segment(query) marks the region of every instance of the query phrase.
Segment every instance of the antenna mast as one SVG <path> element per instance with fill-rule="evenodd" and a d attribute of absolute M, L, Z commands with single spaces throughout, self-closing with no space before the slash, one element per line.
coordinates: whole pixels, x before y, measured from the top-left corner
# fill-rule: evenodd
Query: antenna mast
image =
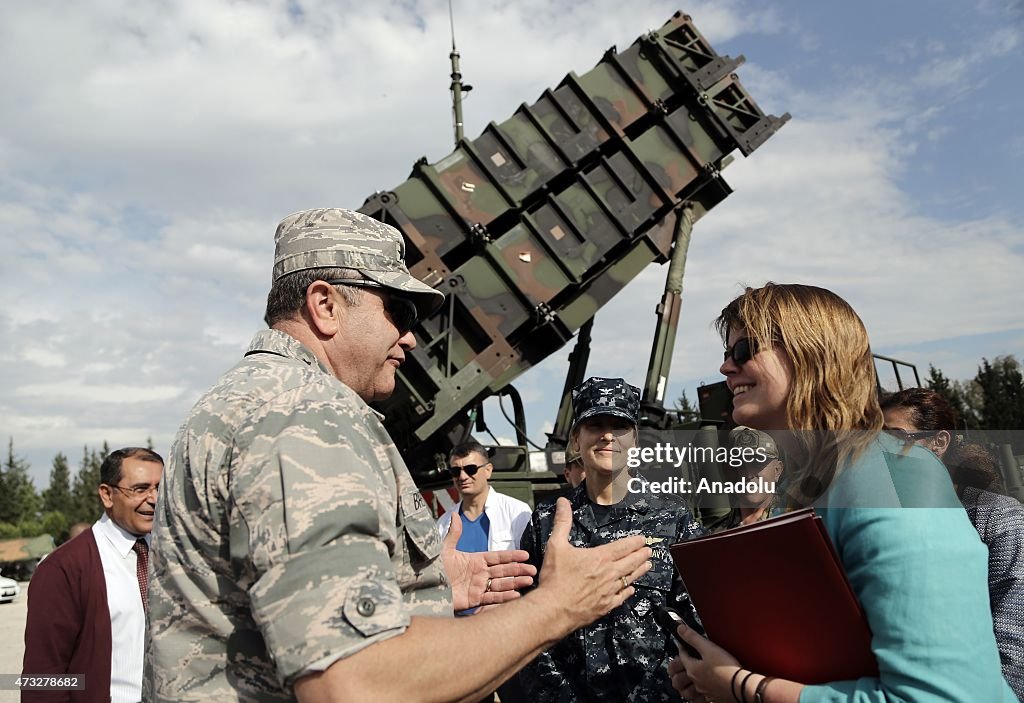
<path fill-rule="evenodd" d="M 472 86 L 463 84 L 459 65 L 460 55 L 456 47 L 452 0 L 448 0 L 449 8 L 452 48 L 450 55 L 451 65 L 451 80 L 450 88 L 452 96 L 455 144 L 456 148 L 463 137 L 463 123 L 462 104 L 463 94 L 472 90 Z"/>

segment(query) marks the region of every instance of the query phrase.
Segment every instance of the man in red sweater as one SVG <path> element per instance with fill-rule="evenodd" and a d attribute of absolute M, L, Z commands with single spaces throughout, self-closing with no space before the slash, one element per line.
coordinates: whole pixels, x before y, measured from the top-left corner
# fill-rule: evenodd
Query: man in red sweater
<path fill-rule="evenodd" d="M 30 677 L 44 675 L 84 675 L 85 687 L 68 691 L 22 691 L 22 702 L 129 703 L 140 702 L 144 646 L 149 540 L 163 465 L 161 456 L 143 447 L 115 450 L 103 461 L 98 492 L 106 513 L 92 527 L 61 546 L 39 564 L 29 584 L 23 675 Z"/>

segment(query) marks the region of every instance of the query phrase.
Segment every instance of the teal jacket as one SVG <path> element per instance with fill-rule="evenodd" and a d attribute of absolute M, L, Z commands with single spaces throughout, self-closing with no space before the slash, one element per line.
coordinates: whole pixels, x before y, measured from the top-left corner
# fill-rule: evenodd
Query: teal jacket
<path fill-rule="evenodd" d="M 987 552 L 957 498 L 945 467 L 929 451 L 915 446 L 906 451 L 901 442 L 882 434 L 855 462 L 845 468 L 815 506 L 833 541 L 853 588 L 864 609 L 873 635 L 872 648 L 878 662 L 879 676 L 805 687 L 800 697 L 801 703 L 834 702 L 838 703 L 915 702 L 1013 703 L 1018 701 L 1002 676 L 989 603 L 987 576 Z"/>

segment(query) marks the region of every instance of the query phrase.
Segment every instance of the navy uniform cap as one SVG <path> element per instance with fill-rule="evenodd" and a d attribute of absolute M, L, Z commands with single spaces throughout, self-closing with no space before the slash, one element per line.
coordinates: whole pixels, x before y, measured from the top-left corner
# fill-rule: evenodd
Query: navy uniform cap
<path fill-rule="evenodd" d="M 572 390 L 572 400 L 574 415 L 573 430 L 583 420 L 596 415 L 610 415 L 624 418 L 636 427 L 638 422 L 640 403 L 640 389 L 619 378 L 611 378 L 591 377 Z"/>

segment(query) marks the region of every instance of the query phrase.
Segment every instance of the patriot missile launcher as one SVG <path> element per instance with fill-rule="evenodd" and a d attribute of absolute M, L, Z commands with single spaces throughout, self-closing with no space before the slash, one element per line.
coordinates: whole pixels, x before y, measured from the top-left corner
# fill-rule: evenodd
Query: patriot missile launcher
<path fill-rule="evenodd" d="M 444 306 L 415 329 L 418 344 L 399 371 L 395 394 L 380 405 L 387 427 L 421 488 L 448 482 L 443 469 L 448 449 L 470 435 L 488 397 L 508 395 L 515 410 L 515 424 L 523 429 L 522 404 L 512 384 L 515 379 L 571 340 L 609 300 L 650 264 L 674 261 L 665 296 L 644 401 L 653 418 L 662 401 L 679 307 L 678 298 L 691 226 L 732 192 L 720 173 L 736 151 L 750 156 L 790 118 L 765 115 L 734 73 L 745 59 L 719 55 L 686 14 L 676 13 L 663 27 L 640 37 L 625 51 L 607 50 L 594 68 L 582 75 L 572 74 L 500 123 L 491 122 L 475 140 L 461 139 L 453 152 L 436 162 L 418 161 L 405 183 L 370 196 L 359 210 L 401 230 L 407 242 L 407 262 L 412 274 L 448 295 Z M 520 447 L 502 451 L 495 457 L 496 468 L 518 473 L 526 471 L 526 430 L 519 432 Z M 569 420 L 567 403 L 563 401 L 551 448 L 564 445 Z M 567 388 L 581 372 L 578 365 L 567 377 Z M 584 348 L 574 356 L 585 360 Z"/>

